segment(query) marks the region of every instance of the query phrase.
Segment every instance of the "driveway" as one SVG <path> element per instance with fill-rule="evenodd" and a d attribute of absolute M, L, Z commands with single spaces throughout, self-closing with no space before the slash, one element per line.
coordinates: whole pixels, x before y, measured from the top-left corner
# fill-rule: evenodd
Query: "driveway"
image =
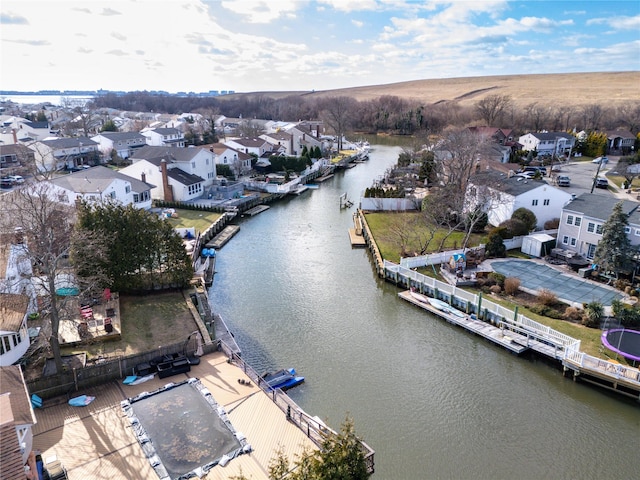
<path fill-rule="evenodd" d="M 612 287 L 602 285 L 592 281 L 564 273 L 544 264 L 529 260 L 505 259 L 507 260 L 493 260 L 490 265 L 493 270 L 508 277 L 516 277 L 520 279 L 522 287 L 532 291 L 546 289 L 555 293 L 560 300 L 570 303 L 586 303 L 597 301 L 608 307 L 614 299 L 623 299 L 623 294 Z"/>

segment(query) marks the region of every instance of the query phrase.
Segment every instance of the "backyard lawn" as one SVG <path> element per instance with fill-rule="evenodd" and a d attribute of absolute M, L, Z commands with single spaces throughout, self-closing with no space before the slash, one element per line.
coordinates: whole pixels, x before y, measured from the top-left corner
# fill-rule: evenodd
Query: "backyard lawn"
<path fill-rule="evenodd" d="M 202 210 L 174 209 L 176 213 L 177 217 L 172 217 L 167 219 L 174 228 L 187 228 L 194 227 L 196 231 L 202 233 L 223 214 L 219 213 Z"/>

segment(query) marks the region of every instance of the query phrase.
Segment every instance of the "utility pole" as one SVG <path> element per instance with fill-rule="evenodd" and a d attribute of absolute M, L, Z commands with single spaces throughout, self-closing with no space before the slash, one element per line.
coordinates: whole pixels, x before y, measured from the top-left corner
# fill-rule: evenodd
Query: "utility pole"
<path fill-rule="evenodd" d="M 596 183 L 598 178 L 599 172 L 603 163 L 603 159 L 601 156 L 600 161 L 598 164 L 598 167 L 595 175 L 593 181 L 590 193 L 593 193 Z"/>

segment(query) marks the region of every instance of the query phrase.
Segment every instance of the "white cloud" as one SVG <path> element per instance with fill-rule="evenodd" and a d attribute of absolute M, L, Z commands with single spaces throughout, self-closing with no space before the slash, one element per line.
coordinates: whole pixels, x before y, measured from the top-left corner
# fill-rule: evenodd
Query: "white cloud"
<path fill-rule="evenodd" d="M 233 12 L 241 16 L 251 23 L 269 23 L 281 17 L 286 16 L 291 17 L 297 9 L 301 6 L 301 2 L 294 0 L 244 0 L 240 1 L 236 0 L 227 0 L 220 2 L 220 6 Z"/>
<path fill-rule="evenodd" d="M 350 23 L 356 27 L 360 28 L 364 26 L 364 22 L 358 20 L 352 19 Z"/>
<path fill-rule="evenodd" d="M 614 29 L 631 30 L 640 30 L 640 15 L 635 15 L 637 16 L 627 17 L 617 16 L 613 17 L 599 18 L 590 19 L 586 21 L 587 26 L 603 24 L 607 25 Z"/>

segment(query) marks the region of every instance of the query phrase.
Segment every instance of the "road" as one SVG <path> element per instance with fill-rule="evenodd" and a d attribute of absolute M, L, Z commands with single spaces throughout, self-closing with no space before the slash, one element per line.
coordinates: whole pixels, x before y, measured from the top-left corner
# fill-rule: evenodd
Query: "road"
<path fill-rule="evenodd" d="M 554 175 L 566 175 L 571 178 L 571 187 L 557 187 L 560 188 L 566 188 L 567 191 L 578 196 L 584 193 L 591 193 L 595 176 L 606 177 L 607 172 L 615 172 L 619 157 L 609 157 L 609 162 L 601 166 L 598 172 L 599 164 L 595 164 L 589 161 L 580 162 L 580 161 L 569 162 L 560 166 L 560 171 L 554 166 Z M 593 189 L 593 194 L 611 195 L 626 199 L 634 199 L 630 195 L 610 181 L 608 189 L 598 188 Z M 546 177 L 547 183 L 554 184 L 552 178 Z"/>

